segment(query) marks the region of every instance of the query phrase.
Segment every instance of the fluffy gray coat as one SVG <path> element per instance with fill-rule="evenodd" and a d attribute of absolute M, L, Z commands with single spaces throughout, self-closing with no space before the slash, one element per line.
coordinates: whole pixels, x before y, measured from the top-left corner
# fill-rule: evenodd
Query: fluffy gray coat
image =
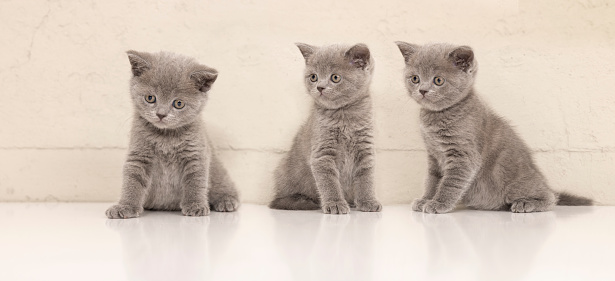
<path fill-rule="evenodd" d="M 124 166 L 122 194 L 118 204 L 110 207 L 106 212 L 108 218 L 127 218 L 138 217 L 144 209 L 159 210 L 181 210 L 185 216 L 203 216 L 209 214 L 210 209 L 223 212 L 234 211 L 239 207 L 238 192 L 221 163 L 217 158 L 207 138 L 204 125 L 200 118 L 200 114 L 208 98 L 208 93 L 218 74 L 215 69 L 199 64 L 194 59 L 175 54 L 163 52 L 154 54 L 132 51 L 127 51 L 132 68 L 133 77 L 129 86 L 135 113 L 133 119 L 128 155 Z"/>
<path fill-rule="evenodd" d="M 564 193 L 557 193 L 550 189 L 545 178 L 534 163 L 530 150 L 509 124 L 480 100 L 473 87 L 478 66 L 471 48 L 466 46 L 454 46 L 447 44 L 437 44 L 421 46 L 402 42 L 396 42 L 406 62 L 404 79 L 409 95 L 421 106 L 420 119 L 421 130 L 428 153 L 428 176 L 423 197 L 414 201 L 412 205 L 413 210 L 429 213 L 445 213 L 451 211 L 460 202 L 471 208 L 490 210 L 509 210 L 513 212 L 528 212 L 547 211 L 555 205 L 591 205 L 593 200 Z"/>
<path fill-rule="evenodd" d="M 375 198 L 373 182 L 374 159 L 372 109 L 369 87 L 374 67 L 374 62 L 366 45 L 358 44 L 351 47 L 338 45 L 319 47 L 298 43 L 297 45 L 305 58 L 306 66 L 304 79 L 307 90 L 314 100 L 312 111 L 307 121 L 301 128 L 294 140 L 292 147 L 275 172 L 275 197 L 269 206 L 274 209 L 305 210 L 321 208 L 324 213 L 337 214 L 347 214 L 354 205 L 361 211 L 376 212 L 381 210 L 382 206 Z"/>

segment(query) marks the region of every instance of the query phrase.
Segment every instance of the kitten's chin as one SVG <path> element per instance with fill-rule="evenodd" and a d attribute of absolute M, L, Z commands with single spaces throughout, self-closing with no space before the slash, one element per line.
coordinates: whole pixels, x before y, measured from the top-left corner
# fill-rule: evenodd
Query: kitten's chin
<path fill-rule="evenodd" d="M 153 121 L 155 122 L 150 121 L 150 125 L 151 124 L 155 127 L 159 129 L 165 129 L 169 128 L 168 124 L 163 123 L 165 122 L 159 121 Z"/>
<path fill-rule="evenodd" d="M 312 96 L 314 100 L 314 102 L 319 106 L 328 109 L 335 109 L 336 107 L 335 102 L 334 102 L 326 97 L 320 96 Z"/>
<path fill-rule="evenodd" d="M 336 97 L 321 95 L 323 96 L 313 96 L 315 103 L 322 108 L 328 109 L 330 110 L 334 110 L 346 107 L 350 105 L 359 103 L 364 100 L 366 96 L 358 96 L 352 99 L 349 99 L 341 97 Z"/>
<path fill-rule="evenodd" d="M 168 121 L 160 120 L 156 120 L 154 121 L 148 120 L 150 124 L 159 129 L 173 129 L 177 127 L 178 126 L 174 126 L 174 124 L 170 124 Z"/>
<path fill-rule="evenodd" d="M 430 111 L 441 111 L 447 108 L 445 107 L 439 106 L 435 104 L 436 103 L 432 101 L 425 97 L 420 97 L 422 98 L 415 98 L 415 101 L 423 108 Z"/>

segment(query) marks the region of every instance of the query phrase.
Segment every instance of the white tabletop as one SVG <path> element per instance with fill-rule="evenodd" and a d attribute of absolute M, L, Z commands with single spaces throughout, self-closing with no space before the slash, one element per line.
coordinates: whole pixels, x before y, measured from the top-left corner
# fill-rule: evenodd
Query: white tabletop
<path fill-rule="evenodd" d="M 0 203 L 0 280 L 602 280 L 615 279 L 615 207 L 558 207 L 552 212 L 521 214 L 467 210 L 457 210 L 451 214 L 433 215 L 412 212 L 408 205 L 385 206 L 383 213 L 364 213 L 353 210 L 350 215 L 325 215 L 317 211 L 288 211 L 270 210 L 266 206 L 245 204 L 235 213 L 213 213 L 208 217 L 184 217 L 178 212 L 145 212 L 141 218 L 122 220 L 108 220 L 103 213 L 110 203 Z"/>

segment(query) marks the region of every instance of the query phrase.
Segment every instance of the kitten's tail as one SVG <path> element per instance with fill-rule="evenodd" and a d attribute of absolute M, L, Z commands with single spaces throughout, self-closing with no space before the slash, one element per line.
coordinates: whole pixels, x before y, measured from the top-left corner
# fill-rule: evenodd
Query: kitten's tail
<path fill-rule="evenodd" d="M 295 194 L 288 196 L 274 199 L 268 206 L 273 209 L 292 210 L 315 210 L 320 209 L 319 203 L 315 200 L 305 195 L 301 194 Z"/>
<path fill-rule="evenodd" d="M 594 203 L 592 199 L 580 196 L 579 196 L 564 192 L 560 192 L 559 194 L 558 192 L 558 200 L 557 205 L 570 206 L 590 206 Z"/>

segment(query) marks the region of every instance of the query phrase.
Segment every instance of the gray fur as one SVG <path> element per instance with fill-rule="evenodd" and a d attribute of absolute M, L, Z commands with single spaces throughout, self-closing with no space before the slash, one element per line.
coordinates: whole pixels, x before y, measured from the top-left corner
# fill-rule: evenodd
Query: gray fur
<path fill-rule="evenodd" d="M 128 154 L 124 169 L 122 194 L 118 204 L 110 207 L 105 214 L 110 218 L 127 218 L 138 217 L 144 209 L 159 210 L 181 210 L 185 216 L 201 216 L 209 214 L 210 209 L 223 212 L 234 211 L 238 208 L 239 203 L 237 190 L 221 163 L 214 153 L 213 148 L 208 140 L 200 114 L 208 98 L 208 91 L 217 77 L 217 70 L 197 63 L 194 59 L 171 53 L 162 52 L 153 54 L 133 51 L 127 51 L 132 68 L 133 76 L 130 85 L 130 91 L 134 108 L 134 115 Z M 183 100 L 184 106 L 181 110 L 172 106 L 175 100 Z M 148 103 L 144 97 L 153 94 L 156 98 L 155 103 Z"/>
<path fill-rule="evenodd" d="M 451 211 L 460 202 L 471 208 L 490 210 L 510 210 L 514 212 L 533 212 L 550 210 L 560 199 L 560 204 L 573 205 L 591 205 L 591 199 L 555 192 L 549 188 L 547 181 L 533 161 L 530 150 L 507 122 L 491 110 L 477 95 L 473 87 L 478 67 L 472 48 L 465 46 L 455 46 L 447 44 L 437 44 L 421 46 L 400 42 L 396 42 L 406 62 L 404 80 L 410 96 L 421 106 L 420 119 L 421 130 L 428 153 L 428 173 L 424 196 L 414 201 L 412 205 L 413 210 L 429 213 L 445 213 Z M 441 86 L 435 85 L 435 77 L 441 77 L 445 79 Z M 412 75 L 418 75 L 421 81 L 416 84 L 411 81 Z"/>
<path fill-rule="evenodd" d="M 292 147 L 275 172 L 275 197 L 269 206 L 274 209 L 305 210 L 321 208 L 324 213 L 337 214 L 348 214 L 351 206 L 356 206 L 360 211 L 377 212 L 383 208 L 375 197 L 373 182 L 374 159 L 372 109 L 369 87 L 374 67 L 374 61 L 367 47 L 363 44 L 358 44 L 351 47 L 337 45 L 317 47 L 299 43 L 297 45 L 305 58 L 306 66 L 304 79 L 308 94 L 314 98 L 314 104 L 308 120 L 301 128 L 295 138 Z M 337 84 L 331 80 L 333 74 L 341 75 L 341 79 Z M 318 81 L 312 82 L 310 78 L 312 74 L 318 74 Z M 322 88 L 322 94 L 317 88 Z"/>

